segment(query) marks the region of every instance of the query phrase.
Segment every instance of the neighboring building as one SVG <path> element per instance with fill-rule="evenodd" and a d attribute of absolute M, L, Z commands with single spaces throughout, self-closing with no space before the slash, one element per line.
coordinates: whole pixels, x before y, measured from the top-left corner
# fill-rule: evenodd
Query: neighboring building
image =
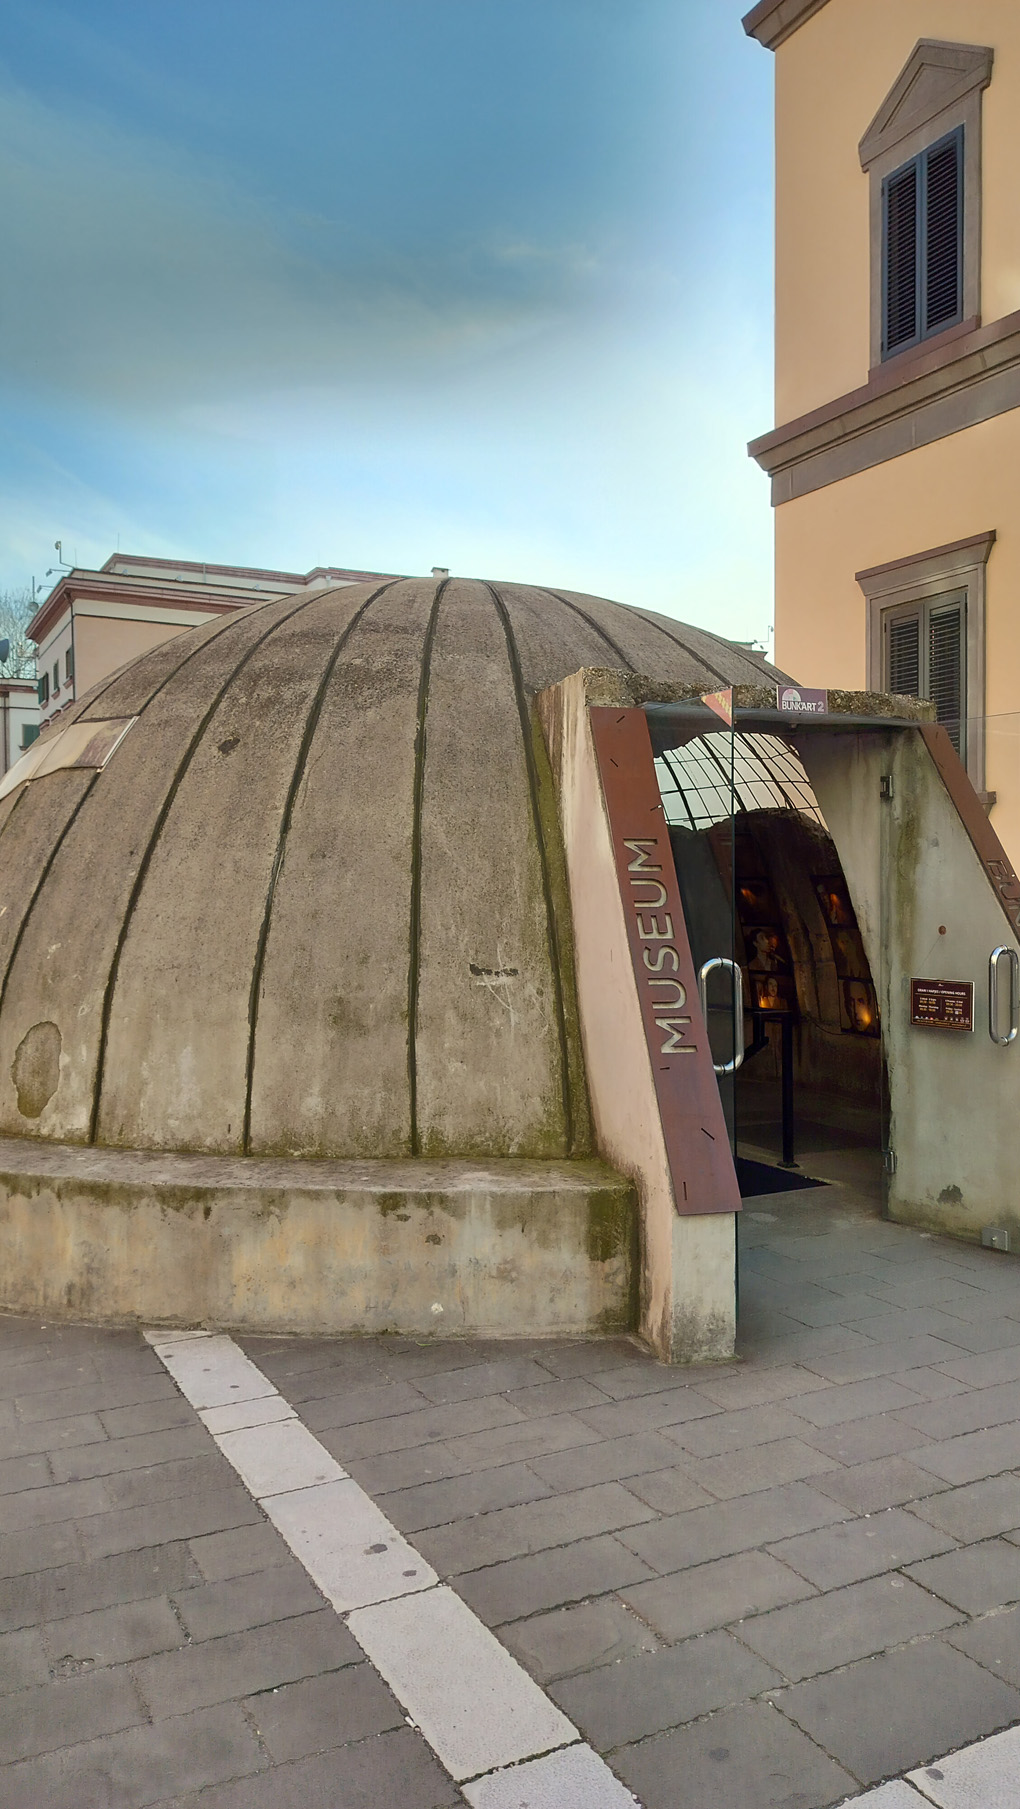
<path fill-rule="evenodd" d="M 771 476 L 776 514 L 776 659 L 807 684 L 887 690 L 932 698 L 1014 861 L 1020 853 L 1020 623 L 1014 603 L 1020 584 L 1020 538 L 1015 529 L 1020 453 L 1020 214 L 1015 201 L 1020 141 L 1020 7 L 991 0 L 763 0 L 744 19 L 745 30 L 776 54 L 776 428 L 751 444 L 751 453 Z"/>
<path fill-rule="evenodd" d="M 39 712 L 36 683 L 32 679 L 0 678 L 0 777 L 1 779 L 39 733 Z"/>
<path fill-rule="evenodd" d="M 38 695 L 41 724 L 43 728 L 80 695 L 128 661 L 179 633 L 207 621 L 209 616 L 243 609 L 268 598 L 318 587 L 334 587 L 387 576 L 335 568 L 316 568 L 307 574 L 130 556 L 116 554 L 98 571 L 74 569 L 63 575 L 30 622 L 28 632 L 38 649 Z"/>

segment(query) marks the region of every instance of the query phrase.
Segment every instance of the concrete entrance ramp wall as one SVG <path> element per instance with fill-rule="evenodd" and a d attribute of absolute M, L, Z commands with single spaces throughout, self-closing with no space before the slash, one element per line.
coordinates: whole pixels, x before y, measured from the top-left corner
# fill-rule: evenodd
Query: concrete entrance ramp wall
<path fill-rule="evenodd" d="M 806 731 L 798 739 L 799 750 L 842 860 L 879 994 L 889 1095 L 887 1209 L 892 1218 L 975 1239 L 985 1226 L 1006 1228 L 1014 1251 L 1020 1248 L 1020 1039 L 1003 1048 L 989 1036 L 989 955 L 998 946 L 1017 949 L 1020 883 L 943 728 L 921 724 L 894 730 Z M 972 983 L 975 1023 L 972 1031 L 926 1028 L 911 1023 L 911 978 Z"/>

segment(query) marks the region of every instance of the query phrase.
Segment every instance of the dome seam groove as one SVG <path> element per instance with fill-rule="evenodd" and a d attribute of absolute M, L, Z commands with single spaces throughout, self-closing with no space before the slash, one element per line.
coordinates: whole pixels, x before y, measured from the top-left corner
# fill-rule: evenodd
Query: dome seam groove
<path fill-rule="evenodd" d="M 412 800 L 412 830 L 409 925 L 407 1060 L 410 1152 L 413 1157 L 421 1155 L 417 1105 L 417 1026 L 421 968 L 422 846 L 425 766 L 427 743 L 427 719 L 433 650 L 442 598 L 450 580 L 440 580 L 435 592 L 423 641 L 417 703 Z"/>
<path fill-rule="evenodd" d="M 223 681 L 193 734 L 179 763 L 146 845 L 129 896 L 104 991 L 88 1141 L 91 1146 L 97 1142 L 109 1027 L 120 962 L 132 919 L 158 842 L 174 802 L 195 754 L 224 696 L 239 674 L 265 642 L 318 598 L 305 598 L 279 622 L 274 623 L 257 638 Z M 182 670 L 178 666 L 165 682 Z"/>
<path fill-rule="evenodd" d="M 561 962 L 561 947 L 555 915 L 551 878 L 539 798 L 539 782 L 531 736 L 532 727 L 520 657 L 508 608 L 504 599 L 494 585 L 486 583 L 504 631 L 521 729 L 532 819 L 538 851 L 546 919 L 547 943 L 552 975 L 559 1049 L 562 1105 L 567 1157 L 573 1155 L 575 1138 L 568 1037 Z"/>
<path fill-rule="evenodd" d="M 94 786 L 99 775 L 95 773 L 79 799 L 58 836 L 34 888 L 12 944 L 11 950 L 0 985 L 0 1013 L 2 1013 L 11 974 L 36 904 L 64 842 Z M 26 786 L 20 796 L 25 796 Z"/>
<path fill-rule="evenodd" d="M 12 805 L 0 827 L 0 842 L 3 836 L 26 794 L 27 786 L 23 786 L 16 796 Z"/>
<path fill-rule="evenodd" d="M 340 658 L 351 637 L 373 602 L 400 581 L 395 579 L 379 587 L 358 607 L 341 633 L 320 677 L 306 721 L 281 816 L 274 859 L 271 870 L 256 949 L 249 995 L 248 1028 L 245 1074 L 245 1097 L 241 1149 L 243 1155 L 250 1155 L 252 1098 L 260 994 L 277 886 L 283 867 L 297 793 L 306 770 L 316 730 L 320 721 L 326 692 Z"/>
<path fill-rule="evenodd" d="M 635 613 L 648 625 L 657 629 L 676 646 L 701 664 L 706 671 L 723 685 L 731 684 L 733 680 L 727 680 L 724 674 L 710 664 L 703 656 L 673 634 L 660 623 L 643 611 L 637 609 Z"/>
<path fill-rule="evenodd" d="M 728 640 L 715 632 L 699 626 L 697 630 L 722 647 L 734 653 L 747 665 L 759 680 L 764 676 L 762 667 L 770 667 L 773 673 L 777 670 L 772 663 L 763 657 L 760 664 L 749 658 L 746 652 L 732 641 Z"/>
<path fill-rule="evenodd" d="M 555 599 L 572 611 L 595 631 L 622 661 L 626 670 L 634 673 L 637 669 L 614 638 L 589 614 L 565 596 L 546 588 L 545 594 Z"/>
<path fill-rule="evenodd" d="M 0 985 L 0 1012 L 3 1006 L 14 965 L 37 902 L 62 847 L 92 791 L 99 776 L 97 771 L 75 806 L 59 834 L 31 896 L 14 940 Z M 141 717 L 173 677 L 177 676 L 195 655 L 220 636 L 211 634 L 201 647 L 192 648 L 160 682 L 140 706 L 135 715 Z M 124 671 L 122 667 L 92 701 L 97 702 Z M 22 789 L 17 802 L 21 802 L 28 790 L 27 786 Z M 13 809 L 3 825 L 4 830 L 15 813 Z M 228 618 L 225 627 L 237 618 Z"/>
<path fill-rule="evenodd" d="M 216 633 L 209 633 L 199 646 L 189 649 L 173 668 L 159 682 L 135 714 L 140 715 L 152 704 L 172 678 L 176 677 L 190 661 L 237 621 L 237 616 L 228 614 L 218 626 Z M 132 658 L 115 671 L 95 694 L 87 698 L 80 713 L 68 720 L 94 720 L 87 715 L 106 694 L 136 663 L 136 659 Z M 169 643 L 159 643 L 149 651 L 154 654 L 162 651 Z M 265 604 L 252 606 L 245 615 L 254 613 L 255 609 L 269 606 Z M 179 643 L 184 639 L 184 634 L 172 638 Z"/>

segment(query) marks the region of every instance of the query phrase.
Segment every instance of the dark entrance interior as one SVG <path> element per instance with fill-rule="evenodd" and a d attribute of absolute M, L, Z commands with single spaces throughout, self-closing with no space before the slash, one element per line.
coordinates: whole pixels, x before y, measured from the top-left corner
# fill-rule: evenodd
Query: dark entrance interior
<path fill-rule="evenodd" d="M 656 763 L 696 970 L 712 962 L 703 993 L 717 1073 L 725 1111 L 744 1197 L 818 1183 L 842 1185 L 878 1205 L 882 1195 L 885 1106 L 878 1001 L 857 919 L 838 855 L 795 749 L 779 734 L 696 728 L 696 719 L 658 743 Z M 743 1023 L 733 1001 L 739 983 Z M 731 1068 L 739 1044 L 744 1059 Z"/>

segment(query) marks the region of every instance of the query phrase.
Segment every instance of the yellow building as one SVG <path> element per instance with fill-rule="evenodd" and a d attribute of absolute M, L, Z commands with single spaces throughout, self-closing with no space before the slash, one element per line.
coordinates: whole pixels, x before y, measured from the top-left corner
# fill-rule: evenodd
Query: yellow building
<path fill-rule="evenodd" d="M 806 684 L 889 690 L 932 697 L 1014 861 L 1020 853 L 1020 529 L 1017 506 L 1020 471 L 1020 6 L 1001 0 L 759 0 L 743 26 L 776 57 L 776 428 L 752 443 L 751 453 L 771 477 L 776 519 L 776 661 Z"/>

